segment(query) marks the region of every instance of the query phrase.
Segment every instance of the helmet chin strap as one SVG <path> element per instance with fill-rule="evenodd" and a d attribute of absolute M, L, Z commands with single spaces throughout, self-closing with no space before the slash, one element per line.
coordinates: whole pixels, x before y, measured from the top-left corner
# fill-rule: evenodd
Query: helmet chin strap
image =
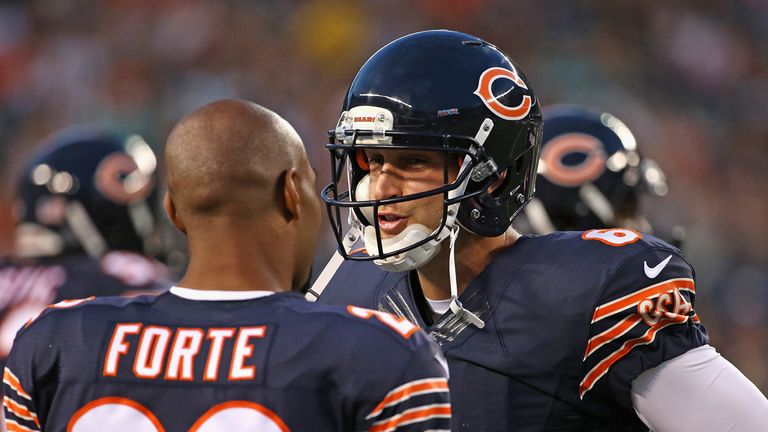
<path fill-rule="evenodd" d="M 611 226 L 615 225 L 616 218 L 611 203 L 599 189 L 591 183 L 585 183 L 579 188 L 578 192 L 579 196 L 585 204 L 601 221 L 606 226 Z"/>
<path fill-rule="evenodd" d="M 542 202 L 537 198 L 535 197 L 531 199 L 523 210 L 532 229 L 537 234 L 545 234 L 557 231 Z"/>
<path fill-rule="evenodd" d="M 458 297 L 455 257 L 455 242 L 458 236 L 460 229 L 458 225 L 451 230 L 450 239 L 449 272 L 451 298 L 450 309 L 454 315 L 461 319 L 465 320 L 481 329 L 484 328 L 485 324 L 479 317 L 470 311 L 464 308 Z"/>
<path fill-rule="evenodd" d="M 68 225 L 73 234 L 88 255 L 93 258 L 98 258 L 105 254 L 108 250 L 108 246 L 106 241 L 85 209 L 85 207 L 78 201 L 72 201 L 67 204 L 65 216 Z"/>
<path fill-rule="evenodd" d="M 399 254 L 384 259 L 374 260 L 374 263 L 386 271 L 398 272 L 412 270 L 420 267 L 431 261 L 441 248 L 440 241 L 439 237 L 420 246 Z M 389 238 L 381 239 L 382 249 L 381 253 L 386 253 L 397 250 L 425 239 L 433 233 L 426 226 L 419 224 L 413 224 L 408 226 L 400 233 L 396 236 Z M 376 229 L 372 226 L 366 226 L 364 229 L 364 242 L 369 252 L 378 249 L 376 234 Z"/>

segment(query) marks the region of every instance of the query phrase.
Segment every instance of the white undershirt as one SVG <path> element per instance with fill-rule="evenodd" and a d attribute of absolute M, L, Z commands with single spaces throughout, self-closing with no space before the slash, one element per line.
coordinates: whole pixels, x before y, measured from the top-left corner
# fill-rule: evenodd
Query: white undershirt
<path fill-rule="evenodd" d="M 424 297 L 427 301 L 429 307 L 434 316 L 437 317 L 441 316 L 447 312 L 450 307 L 451 299 L 439 300 L 434 300 Z"/>
<path fill-rule="evenodd" d="M 246 300 L 269 296 L 276 292 L 271 291 L 262 291 L 258 290 L 250 291 L 234 291 L 212 290 L 204 290 L 187 288 L 174 286 L 169 289 L 171 293 L 179 297 L 190 300 L 207 301 L 231 301 Z"/>
<path fill-rule="evenodd" d="M 631 397 L 633 406 L 640 419 L 655 432 L 690 432 L 749 432 L 768 431 L 768 400 L 755 385 L 711 346 L 706 345 L 691 350 L 642 373 L 632 383 Z"/>

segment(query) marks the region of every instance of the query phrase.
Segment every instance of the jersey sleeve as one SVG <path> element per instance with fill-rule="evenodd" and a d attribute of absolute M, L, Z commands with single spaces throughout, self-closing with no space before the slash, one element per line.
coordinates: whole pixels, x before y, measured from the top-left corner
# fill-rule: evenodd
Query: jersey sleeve
<path fill-rule="evenodd" d="M 55 353 L 51 351 L 53 345 L 49 327 L 47 322 L 40 323 L 34 322 L 27 328 L 23 328 L 19 331 L 7 360 L 3 375 L 3 403 L 6 428 L 9 432 L 18 431 L 39 431 L 43 429 L 47 404 L 41 396 L 49 389 L 47 384 L 53 380 L 45 379 L 55 372 Z"/>
<path fill-rule="evenodd" d="M 355 387 L 356 400 L 360 401 L 360 407 L 356 412 L 356 430 L 375 432 L 393 431 L 400 432 L 430 431 L 450 431 L 451 409 L 449 395 L 447 363 L 438 345 L 423 331 L 406 320 L 383 312 L 354 307 L 350 307 L 350 312 L 359 317 L 368 316 L 380 330 L 375 333 L 385 333 L 384 337 L 373 338 L 371 332 L 360 335 L 368 341 L 357 344 L 366 351 L 361 352 L 357 360 L 368 363 L 365 367 L 369 370 Z"/>
<path fill-rule="evenodd" d="M 678 250 L 670 246 L 652 246 L 626 259 L 606 280 L 591 317 L 589 339 L 584 353 L 582 378 L 579 388 L 579 395 L 583 398 L 592 391 L 615 399 L 624 406 L 631 410 L 631 383 L 642 372 L 708 342 L 707 333 L 695 310 L 696 288 L 692 266 Z"/>

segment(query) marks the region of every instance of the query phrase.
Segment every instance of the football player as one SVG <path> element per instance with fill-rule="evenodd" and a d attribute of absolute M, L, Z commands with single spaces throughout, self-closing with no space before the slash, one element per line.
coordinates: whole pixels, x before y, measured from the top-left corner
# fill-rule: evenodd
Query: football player
<path fill-rule="evenodd" d="M 511 59 L 490 43 L 466 34 L 443 30 L 414 33 L 396 40 L 377 51 L 362 67 L 348 89 L 338 126 L 329 133 L 333 180 L 322 192 L 343 259 L 333 258 L 306 296 L 324 303 L 352 304 L 396 313 L 427 330 L 441 345 L 449 364 L 455 431 L 535 431 L 638 430 L 675 431 L 768 430 L 768 402 L 758 389 L 708 344 L 707 333 L 694 307 L 696 288 L 693 267 L 678 249 L 652 236 L 629 229 L 601 229 L 523 237 L 509 227 L 512 220 L 533 197 L 542 131 L 540 107 L 530 82 Z"/>
<path fill-rule="evenodd" d="M 543 109 L 544 128 L 535 195 L 526 206 L 522 215 L 513 222 L 521 231 L 542 234 L 557 231 L 583 230 L 601 228 L 628 228 L 643 232 L 653 233 L 653 227 L 642 213 L 641 205 L 643 196 L 665 196 L 668 188 L 665 174 L 654 160 L 641 156 L 633 133 L 621 120 L 608 113 L 598 113 L 577 105 L 557 105 Z M 680 247 L 685 231 L 676 225 L 665 237 L 673 245 Z"/>
<path fill-rule="evenodd" d="M 189 238 L 190 260 L 186 273 L 176 286 L 158 296 L 110 297 L 69 301 L 54 305 L 19 332 L 4 373 L 5 411 L 9 430 L 122 431 L 379 431 L 447 431 L 450 427 L 450 407 L 445 359 L 436 343 L 410 322 L 374 310 L 308 303 L 297 291 L 308 282 L 322 211 L 314 186 L 316 179 L 299 136 L 287 122 L 268 109 L 245 101 L 221 100 L 203 107 L 183 119 L 170 133 L 165 151 L 169 191 L 165 201 L 170 220 Z"/>
<path fill-rule="evenodd" d="M 51 303 L 67 299 L 93 296 L 118 295 L 165 289 L 169 287 L 166 268 L 153 258 L 147 258 L 162 245 L 156 208 L 153 204 L 157 191 L 156 157 L 149 145 L 140 136 L 123 134 L 110 129 L 85 126 L 74 126 L 54 133 L 39 145 L 39 149 L 26 164 L 18 181 L 16 212 L 17 219 L 15 256 L 0 261 L 0 363 L 5 361 L 16 333 L 21 326 Z"/>

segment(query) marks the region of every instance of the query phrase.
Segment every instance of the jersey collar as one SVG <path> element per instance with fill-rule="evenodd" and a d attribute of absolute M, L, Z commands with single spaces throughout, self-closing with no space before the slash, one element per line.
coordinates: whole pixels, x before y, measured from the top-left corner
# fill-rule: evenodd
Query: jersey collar
<path fill-rule="evenodd" d="M 190 300 L 205 301 L 230 301 L 247 300 L 264 297 L 274 294 L 274 291 L 233 291 L 211 290 L 204 290 L 187 288 L 174 286 L 169 289 L 171 293 L 179 297 Z"/>

